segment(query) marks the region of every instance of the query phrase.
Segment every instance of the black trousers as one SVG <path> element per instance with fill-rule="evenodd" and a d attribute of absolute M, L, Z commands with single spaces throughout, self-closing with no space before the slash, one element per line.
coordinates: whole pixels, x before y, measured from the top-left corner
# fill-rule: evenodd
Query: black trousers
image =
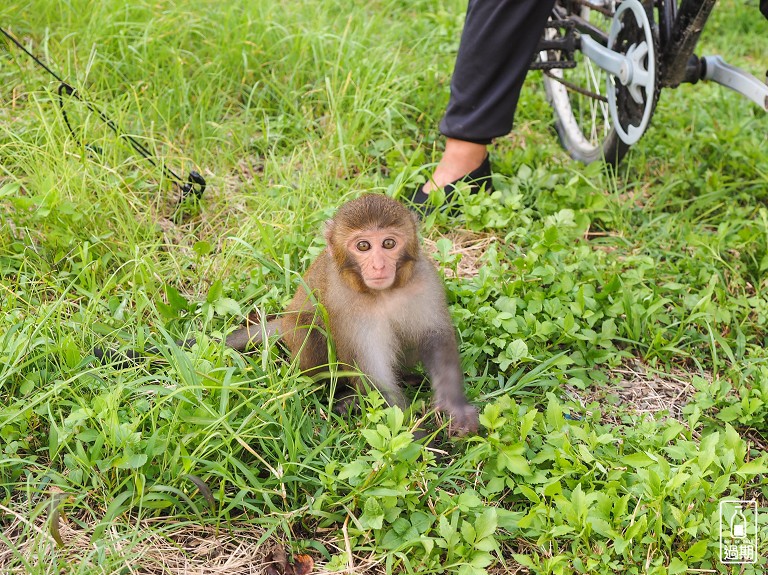
<path fill-rule="evenodd" d="M 440 132 L 447 137 L 488 145 L 493 138 L 505 135 L 511 131 L 520 93 L 525 77 L 555 0 L 469 0 L 465 22 L 451 83 L 451 96 L 445 115 L 440 123 Z"/>

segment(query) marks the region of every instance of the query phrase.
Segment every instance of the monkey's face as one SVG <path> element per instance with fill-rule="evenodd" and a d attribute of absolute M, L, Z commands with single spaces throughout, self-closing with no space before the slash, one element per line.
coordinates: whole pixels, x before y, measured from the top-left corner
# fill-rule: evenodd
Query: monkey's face
<path fill-rule="evenodd" d="M 396 229 L 386 229 L 382 230 L 365 230 L 351 235 L 346 244 L 347 254 L 355 262 L 363 282 L 368 289 L 379 291 L 391 288 L 397 279 L 398 265 L 407 256 L 406 251 L 407 238 Z"/>

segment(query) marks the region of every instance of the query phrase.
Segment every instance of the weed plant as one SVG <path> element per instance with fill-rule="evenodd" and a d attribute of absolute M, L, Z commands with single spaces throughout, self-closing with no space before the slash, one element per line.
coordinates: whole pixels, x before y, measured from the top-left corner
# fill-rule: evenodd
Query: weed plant
<path fill-rule="evenodd" d="M 198 169 L 209 183 L 202 201 L 177 208 L 178 193 L 159 168 L 141 158 L 78 100 L 64 100 L 73 134 L 60 116 L 57 84 L 10 44 L 0 44 L 0 569 L 9 573 L 171 572 L 146 553 L 148 540 L 178 541 L 197 530 L 257 539 L 259 549 L 279 545 L 314 558 L 317 571 L 361 573 L 637 573 L 732 572 L 720 561 L 718 504 L 726 498 L 759 501 L 759 560 L 739 573 L 764 573 L 767 553 L 768 330 L 768 116 L 739 96 L 706 84 L 664 91 L 650 130 L 616 171 L 574 163 L 558 148 L 538 74 L 530 73 L 513 133 L 494 145 L 495 193 L 462 197 L 462 216 L 429 218 L 422 230 L 443 273 L 460 339 L 469 397 L 481 408 L 482 434 L 449 442 L 436 430 L 438 451 L 413 442 L 414 417 L 437 429 L 427 392 L 416 390 L 414 415 L 386 408 L 376 395 L 364 399 L 362 413 L 339 416 L 330 407 L 329 384 L 304 377 L 276 344 L 244 356 L 223 348 L 220 337 L 250 314 L 280 312 L 309 263 L 323 247 L 318 230 L 341 202 L 367 191 L 401 195 L 425 179 L 442 146 L 436 127 L 445 104 L 465 6 L 458 0 L 179 2 L 7 1 L 0 9 L 0 23 L 177 173 Z M 757 0 L 719 2 L 702 40 L 702 52 L 717 53 L 758 75 L 768 68 L 768 23 L 757 12 Z M 161 350 L 134 366 L 95 361 L 93 346 Z M 642 409 L 661 393 L 672 395 L 662 411 Z M 483 242 L 482 255 L 469 262 L 465 242 Z M 190 337 L 199 341 L 191 350 L 180 349 L 173 340 Z"/>

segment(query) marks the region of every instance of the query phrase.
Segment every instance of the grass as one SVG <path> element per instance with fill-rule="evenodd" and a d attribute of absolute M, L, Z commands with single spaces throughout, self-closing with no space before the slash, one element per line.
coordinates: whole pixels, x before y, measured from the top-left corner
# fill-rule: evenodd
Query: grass
<path fill-rule="evenodd" d="M 0 23 L 180 175 L 198 169 L 209 182 L 203 202 L 176 213 L 177 192 L 161 171 L 140 157 L 75 100 L 65 102 L 76 135 L 72 136 L 58 113 L 57 85 L 14 47 L 0 48 L 0 498 L 0 567 L 10 573 L 265 572 L 276 548 L 314 560 L 314 572 L 387 573 L 639 573 L 732 572 L 720 562 L 718 504 L 727 498 L 759 501 L 759 564 L 742 572 L 761 573 L 768 553 L 766 467 L 768 399 L 768 283 L 768 167 L 765 113 L 721 87 L 702 84 L 663 91 L 651 128 L 616 172 L 572 162 L 558 147 L 538 74 L 529 75 L 513 133 L 493 145 L 496 195 L 466 197 L 460 218 L 438 217 L 424 227 L 425 242 L 445 275 L 470 397 L 482 410 L 483 433 L 429 450 L 411 442 L 412 421 L 371 395 L 360 414 L 341 418 L 331 411 L 327 386 L 303 377 L 275 345 L 245 356 L 224 349 L 217 339 L 251 313 L 279 313 L 311 259 L 321 250 L 320 225 L 342 201 L 368 191 L 399 195 L 425 178 L 442 145 L 436 127 L 445 104 L 465 6 L 456 0 L 211 3 L 49 1 L 0 6 Z M 754 2 L 719 2 L 702 40 L 702 53 L 717 53 L 760 76 L 768 66 L 764 44 L 768 24 Z M 99 364 L 92 355 L 93 346 L 140 349 L 155 345 L 162 355 L 132 367 Z M 416 416 L 428 413 L 429 394 L 415 389 Z M 193 335 L 200 341 L 192 350 L 180 350 L 172 340 Z"/>

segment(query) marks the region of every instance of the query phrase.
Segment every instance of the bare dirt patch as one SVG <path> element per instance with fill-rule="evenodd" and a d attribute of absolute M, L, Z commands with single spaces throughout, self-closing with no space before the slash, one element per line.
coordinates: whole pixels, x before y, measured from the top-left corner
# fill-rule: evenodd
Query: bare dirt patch
<path fill-rule="evenodd" d="M 691 382 L 693 375 L 681 369 L 672 369 L 667 374 L 645 364 L 639 359 L 633 358 L 626 361 L 619 367 L 611 371 L 613 382 L 607 385 L 582 390 L 571 386 L 565 386 L 564 391 L 570 399 L 585 406 L 597 402 L 604 404 L 608 398 L 616 409 L 604 409 L 603 416 L 605 422 L 620 425 L 621 414 L 642 415 L 668 417 L 684 422 L 683 409 L 696 391 Z"/>

